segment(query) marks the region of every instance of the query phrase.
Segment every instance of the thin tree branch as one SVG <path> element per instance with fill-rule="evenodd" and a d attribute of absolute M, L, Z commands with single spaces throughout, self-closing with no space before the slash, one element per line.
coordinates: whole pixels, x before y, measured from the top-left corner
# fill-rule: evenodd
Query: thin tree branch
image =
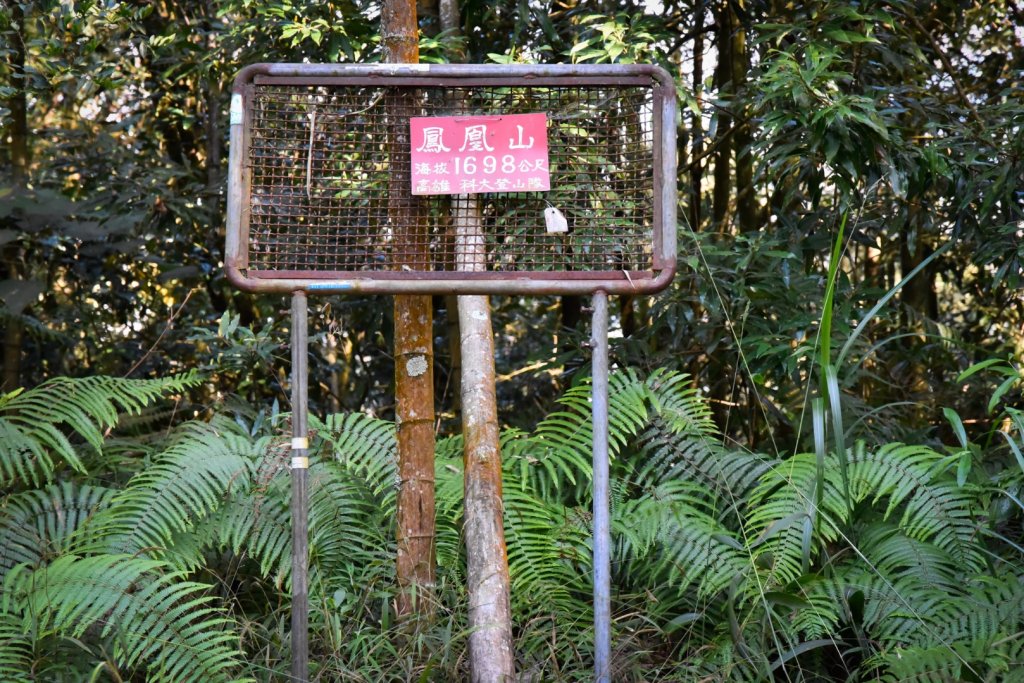
<path fill-rule="evenodd" d="M 679 50 L 685 43 L 696 38 L 697 36 L 717 30 L 717 23 L 713 22 L 712 23 L 703 27 L 694 29 L 686 33 L 679 36 L 673 44 L 668 53 L 668 54 L 672 54 Z"/>
<path fill-rule="evenodd" d="M 963 103 L 970 112 L 976 123 L 984 127 L 984 123 L 975 107 L 970 101 L 952 65 L 947 56 L 933 35 L 920 21 L 917 17 L 912 14 L 905 14 L 906 18 L 922 33 L 928 38 L 930 44 L 942 63 L 947 73 L 950 77 L 959 96 Z"/>

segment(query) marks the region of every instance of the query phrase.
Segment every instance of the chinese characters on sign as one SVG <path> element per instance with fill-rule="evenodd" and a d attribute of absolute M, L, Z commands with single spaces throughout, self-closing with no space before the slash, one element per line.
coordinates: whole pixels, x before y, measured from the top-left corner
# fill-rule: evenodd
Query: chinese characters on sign
<path fill-rule="evenodd" d="M 443 117 L 414 117 L 410 119 L 412 176 L 412 194 L 421 195 L 548 191 L 550 184 L 546 113 L 508 115 Z"/>

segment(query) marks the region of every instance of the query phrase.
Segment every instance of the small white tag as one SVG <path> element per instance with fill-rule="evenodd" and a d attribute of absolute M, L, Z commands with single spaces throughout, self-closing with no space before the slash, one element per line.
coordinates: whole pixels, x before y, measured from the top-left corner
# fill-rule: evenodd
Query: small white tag
<path fill-rule="evenodd" d="M 556 207 L 549 207 L 544 210 L 546 228 L 548 233 L 563 233 L 568 232 L 568 225 L 565 216 Z"/>
<path fill-rule="evenodd" d="M 291 469 L 308 469 L 309 465 L 309 457 L 291 457 Z"/>
<path fill-rule="evenodd" d="M 233 93 L 231 98 L 230 113 L 229 120 L 231 125 L 239 125 L 243 123 L 244 115 L 244 108 L 242 95 L 239 93 Z"/>
<path fill-rule="evenodd" d="M 291 448 L 294 450 L 303 450 L 308 449 L 309 445 L 308 438 L 304 437 L 292 437 Z"/>

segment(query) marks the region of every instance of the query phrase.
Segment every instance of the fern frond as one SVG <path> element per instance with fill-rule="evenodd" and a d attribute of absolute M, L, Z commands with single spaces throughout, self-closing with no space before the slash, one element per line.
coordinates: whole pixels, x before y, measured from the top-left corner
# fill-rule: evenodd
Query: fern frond
<path fill-rule="evenodd" d="M 880 667 L 885 672 L 876 679 L 883 683 L 958 683 L 962 681 L 984 681 L 988 683 L 1020 683 L 1024 678 L 1018 663 L 1011 658 L 1004 647 L 994 647 L 989 642 L 977 642 L 968 645 L 958 644 L 952 647 L 939 646 L 924 648 L 915 647 L 898 648 L 885 652 L 866 662 L 866 667 Z"/>
<path fill-rule="evenodd" d="M 395 508 L 395 496 L 397 477 L 397 447 L 394 424 L 359 413 L 328 415 L 324 423 L 311 419 L 311 425 L 318 433 L 329 453 L 325 453 L 323 457 L 333 457 L 343 469 L 353 472 L 353 477 L 365 481 L 369 489 L 378 499 L 382 509 L 393 512 Z"/>
<path fill-rule="evenodd" d="M 770 584 L 784 584 L 797 579 L 820 553 L 822 545 L 838 540 L 840 526 L 846 522 L 847 509 L 836 473 L 826 471 L 820 507 L 816 499 L 818 470 L 816 456 L 812 454 L 798 454 L 783 461 L 763 475 L 760 482 L 750 494 L 750 513 L 746 520 L 747 533 L 756 563 L 771 566 L 768 578 Z"/>
<path fill-rule="evenodd" d="M 976 496 L 970 485 L 958 486 L 954 479 L 940 470 L 947 457 L 927 447 L 889 444 L 873 451 L 859 444 L 850 452 L 849 469 L 851 494 L 856 502 L 869 500 L 874 503 L 884 498 L 888 499 L 885 517 L 894 519 L 902 531 L 912 539 L 928 541 L 949 554 L 964 568 L 977 571 L 982 565 L 976 541 L 979 526 L 975 504 Z"/>
<path fill-rule="evenodd" d="M 50 634 L 81 639 L 96 637 L 109 640 L 109 650 L 119 665 L 126 669 L 145 667 L 148 681 L 182 683 L 230 680 L 233 671 L 239 669 L 238 638 L 233 629 L 236 624 L 219 608 L 213 605 L 208 586 L 184 580 L 184 574 L 164 571 L 169 567 L 163 562 L 119 555 L 102 555 L 85 559 L 68 554 L 33 572 L 23 565 L 14 568 L 5 579 L 1 611 L 20 617 L 23 630 L 42 636 Z"/>
<path fill-rule="evenodd" d="M 58 462 L 63 462 L 79 472 L 85 472 L 85 467 L 75 447 L 64 431 L 69 430 L 80 437 L 96 452 L 102 451 L 103 430 L 114 427 L 120 413 L 137 413 L 145 406 L 168 394 L 182 392 L 202 381 L 198 373 L 190 372 L 169 378 L 138 380 L 98 376 L 78 379 L 58 377 L 30 390 L 13 392 L 0 398 L 0 486 L 20 482 L 37 486 L 51 479 Z"/>
<path fill-rule="evenodd" d="M 11 683 L 27 683 L 33 679 L 29 676 L 33 666 L 33 638 L 26 632 L 18 615 L 0 610 L 0 680 L 7 681 Z"/>
<path fill-rule="evenodd" d="M 911 575 L 926 583 L 952 590 L 962 587 L 963 568 L 951 554 L 931 543 L 909 537 L 901 532 L 894 524 L 877 521 L 868 525 L 859 536 L 859 549 L 867 560 L 882 576 L 894 581 Z"/>
<path fill-rule="evenodd" d="M 748 658 L 743 656 L 731 638 L 727 636 L 720 636 L 706 643 L 698 650 L 691 654 L 680 664 L 677 681 L 682 682 L 696 681 L 712 683 L 763 683 L 765 679 L 763 672 L 758 670 Z"/>
<path fill-rule="evenodd" d="M 545 499 L 555 499 L 560 494 L 573 493 L 564 500 L 569 503 L 587 503 L 585 483 L 591 478 L 593 434 L 591 403 L 591 387 L 589 382 L 569 389 L 557 402 L 568 409 L 548 414 L 529 435 L 517 432 L 509 434 L 501 443 L 506 473 L 512 468 L 519 470 L 520 487 L 528 485 Z M 649 419 L 648 400 L 650 391 L 631 369 L 612 373 L 609 378 L 609 454 L 613 461 L 628 448 Z"/>
<path fill-rule="evenodd" d="M 738 516 L 745 507 L 751 490 L 772 468 L 778 466 L 778 461 L 762 455 L 726 449 L 708 433 L 682 429 L 658 416 L 640 438 L 640 450 L 635 473 L 631 476 L 638 485 L 648 487 L 669 479 L 682 478 L 705 487 L 708 500 L 713 501 L 723 513 L 729 511 Z"/>
<path fill-rule="evenodd" d="M 683 433 L 711 438 L 717 436 L 718 432 L 709 405 L 700 395 L 696 388 L 689 385 L 690 379 L 688 375 L 658 368 L 646 380 L 646 384 L 649 389 L 649 398 L 657 412 L 675 433 Z"/>
<path fill-rule="evenodd" d="M 587 520 L 578 517 L 562 506 L 548 503 L 512 486 L 503 492 L 506 543 L 512 586 L 513 600 L 529 611 L 539 608 L 548 613 L 553 609 L 565 614 L 577 614 L 588 607 L 588 600 L 580 600 L 578 596 L 589 594 L 591 558 Z"/>
<path fill-rule="evenodd" d="M 972 642 L 994 640 L 1001 635 L 1018 634 L 1024 626 L 1024 589 L 1021 578 L 1016 576 L 1001 577 L 986 576 L 978 578 L 976 585 L 971 586 L 963 595 L 949 597 L 949 613 L 936 634 L 927 636 L 941 642 Z"/>
<path fill-rule="evenodd" d="M 68 549 L 71 537 L 86 520 L 96 513 L 108 507 L 116 492 L 110 489 L 67 482 L 12 494 L 6 498 L 0 511 L 0 577 L 16 564 L 26 563 L 34 567 Z"/>
<path fill-rule="evenodd" d="M 439 440 L 436 445 L 435 456 L 435 518 L 436 554 L 438 566 L 453 571 L 459 571 L 462 551 L 461 536 L 461 523 L 463 512 L 463 487 L 464 483 L 462 454 L 464 441 L 460 434 Z M 507 491 L 509 487 L 516 486 L 515 474 L 503 474 L 503 490 Z M 524 478 L 529 475 L 521 474 Z"/>
<path fill-rule="evenodd" d="M 838 568 L 834 578 L 808 584 L 805 588 L 805 597 L 813 604 L 820 615 L 839 614 L 835 624 L 843 623 L 860 631 L 872 642 L 888 646 L 926 645 L 937 643 L 947 645 L 952 641 L 941 633 L 950 620 L 955 618 L 960 608 L 955 598 L 947 590 L 924 582 L 911 574 L 897 580 L 890 580 L 864 568 L 860 563 L 852 563 Z"/>
<path fill-rule="evenodd" d="M 322 580 L 348 566 L 390 551 L 389 517 L 380 502 L 394 493 L 383 488 L 394 454 L 377 450 L 382 445 L 394 447 L 392 424 L 357 414 L 353 416 L 331 416 L 317 433 L 325 438 L 314 449 L 324 457 L 316 458 L 309 470 L 309 504 L 310 556 L 312 580 Z M 217 510 L 204 519 L 192 533 L 199 539 L 197 550 L 208 547 L 228 548 L 237 555 L 245 555 L 256 560 L 264 577 L 272 578 L 279 587 L 287 586 L 291 572 L 291 480 L 284 462 L 284 451 L 268 450 L 266 439 L 252 443 L 247 454 L 240 454 L 258 468 L 254 475 L 239 478 L 232 484 L 233 494 L 226 498 Z"/>
<path fill-rule="evenodd" d="M 750 557 L 733 533 L 705 511 L 706 500 L 697 486 L 684 480 L 664 482 L 638 498 L 626 501 L 614 510 L 612 524 L 620 545 L 617 553 L 629 560 L 631 570 L 641 585 L 658 585 L 663 582 L 681 592 L 693 585 L 699 586 L 698 596 L 704 597 L 717 593 L 738 577 L 750 571 Z"/>
<path fill-rule="evenodd" d="M 793 610 L 789 621 L 793 632 L 802 635 L 805 640 L 814 640 L 830 637 L 840 631 L 840 625 L 850 617 L 851 610 L 847 601 L 849 597 L 833 578 L 826 578 L 819 576 L 810 576 L 801 582 L 798 595 L 789 595 L 807 606 Z"/>
<path fill-rule="evenodd" d="M 164 450 L 147 469 L 132 477 L 125 489 L 113 499 L 110 509 L 97 517 L 93 526 L 96 536 L 90 548 L 107 552 L 136 554 L 140 552 L 161 557 L 170 546 L 173 536 L 193 527 L 196 522 L 219 507 L 234 489 L 247 490 L 256 463 L 266 450 L 268 439 L 254 441 L 225 420 L 218 423 L 187 423 L 179 429 L 171 446 Z M 182 560 L 182 566 L 195 566 L 199 558 Z"/>
<path fill-rule="evenodd" d="M 236 555 L 250 557 L 258 563 L 262 576 L 273 580 L 278 587 L 283 589 L 290 579 L 291 565 L 291 542 L 290 479 L 285 476 L 277 476 L 264 485 L 251 487 L 232 496 L 216 511 L 202 520 L 192 532 L 196 539 L 195 555 L 206 547 L 227 548 Z"/>
<path fill-rule="evenodd" d="M 383 555 L 389 564 L 394 560 L 389 520 L 376 505 L 376 500 L 365 495 L 369 482 L 355 482 L 336 461 L 323 461 L 311 466 L 309 473 L 310 564 L 318 574 L 330 576 L 350 564 L 364 565 L 372 558 Z"/>
<path fill-rule="evenodd" d="M 589 412 L 590 388 L 588 384 L 570 388 L 557 402 L 571 409 L 552 412 L 542 420 L 530 434 L 511 434 L 502 441 L 503 464 L 506 471 L 512 468 L 520 470 L 519 482 L 521 487 L 528 487 L 548 499 L 555 499 L 563 489 L 580 489 L 583 483 L 590 475 L 591 466 L 589 454 L 592 446 L 592 431 Z M 609 448 L 614 449 L 614 443 L 610 441 Z"/>
<path fill-rule="evenodd" d="M 880 680 L 889 681 L 983 680 L 988 681 L 1023 681 L 1024 675 L 1021 665 L 1024 648 L 1024 593 L 1021 589 L 1021 578 L 1016 576 L 996 577 L 987 575 L 965 590 L 954 592 L 943 589 L 936 597 L 935 617 L 926 624 L 913 625 L 900 634 L 902 638 L 882 641 L 892 645 L 866 664 L 882 668 L 886 672 Z"/>

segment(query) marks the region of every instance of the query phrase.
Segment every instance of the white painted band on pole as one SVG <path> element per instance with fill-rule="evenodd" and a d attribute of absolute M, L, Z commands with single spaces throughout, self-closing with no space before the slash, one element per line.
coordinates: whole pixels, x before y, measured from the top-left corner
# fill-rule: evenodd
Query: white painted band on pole
<path fill-rule="evenodd" d="M 232 93 L 229 115 L 229 125 L 239 125 L 243 123 L 244 119 L 244 106 L 242 96 L 240 93 Z"/>
<path fill-rule="evenodd" d="M 309 442 L 307 437 L 293 437 L 291 442 L 291 446 L 292 450 L 308 450 L 309 446 Z"/>
<path fill-rule="evenodd" d="M 291 457 L 291 469 L 309 469 L 309 457 Z"/>

